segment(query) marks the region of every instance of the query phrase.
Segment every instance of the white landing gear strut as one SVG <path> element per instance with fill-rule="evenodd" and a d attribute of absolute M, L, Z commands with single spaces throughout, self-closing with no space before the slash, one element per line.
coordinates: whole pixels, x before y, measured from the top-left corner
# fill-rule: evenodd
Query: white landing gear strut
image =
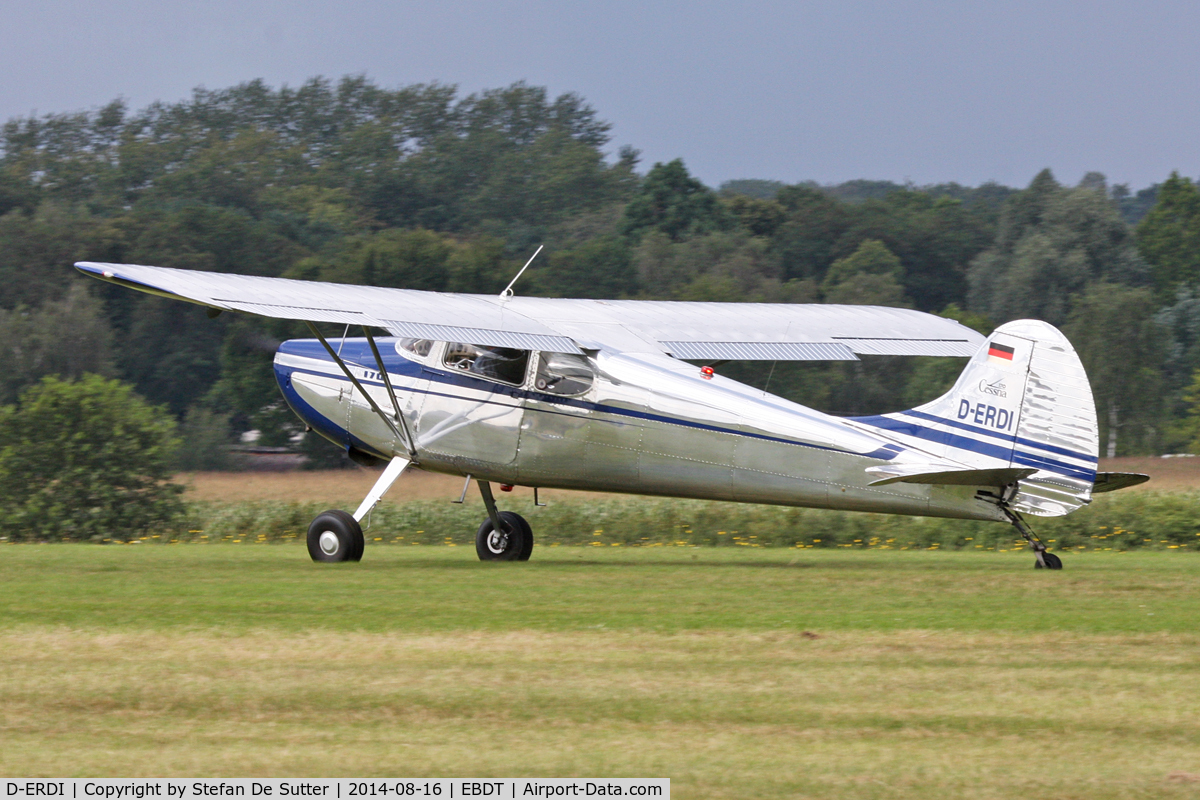
<path fill-rule="evenodd" d="M 399 477 L 412 462 L 409 458 L 402 456 L 394 456 L 353 515 L 354 519 L 359 522 L 374 508 Z"/>
<path fill-rule="evenodd" d="M 322 562 L 361 561 L 365 544 L 360 522 L 378 503 L 396 480 L 412 462 L 409 458 L 395 455 L 353 515 L 341 510 L 330 510 L 318 515 L 309 526 L 307 537 L 308 550 L 313 560 Z"/>

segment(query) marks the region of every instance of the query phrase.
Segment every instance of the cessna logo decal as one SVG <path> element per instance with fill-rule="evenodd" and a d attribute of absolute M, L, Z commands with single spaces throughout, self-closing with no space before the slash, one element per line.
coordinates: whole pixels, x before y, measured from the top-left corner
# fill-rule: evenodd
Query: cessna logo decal
<path fill-rule="evenodd" d="M 979 382 L 978 389 L 982 393 L 999 397 L 1007 397 L 1006 388 L 1002 378 L 992 383 L 988 383 L 986 379 Z"/>

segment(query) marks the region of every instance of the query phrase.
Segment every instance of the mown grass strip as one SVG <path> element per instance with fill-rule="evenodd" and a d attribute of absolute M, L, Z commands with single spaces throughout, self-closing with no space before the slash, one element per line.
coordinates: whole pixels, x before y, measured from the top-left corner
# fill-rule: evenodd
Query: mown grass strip
<path fill-rule="evenodd" d="M 771 631 L 840 630 L 1074 631 L 1080 633 L 1194 633 L 1200 614 L 1200 558 L 1164 553 L 1087 553 L 1068 557 L 1063 572 L 1035 570 L 1031 553 L 980 553 L 692 548 L 544 547 L 527 563 L 481 563 L 470 548 L 369 547 L 361 564 L 313 564 L 303 547 L 42 545 L 5 547 L 0 569 L 0 629 L 26 625 L 142 629 L 424 632 L 455 630 L 514 631 L 644 630 L 670 632 L 701 630 Z"/>
<path fill-rule="evenodd" d="M 300 775 L 669 776 L 678 798 L 843 797 L 1125 798 L 1190 796 L 1200 769 L 1200 558 L 1159 552 L 1079 554 L 1061 574 L 1033 570 L 1030 554 L 703 548 L 551 547 L 524 564 L 480 563 L 466 547 L 375 547 L 361 564 L 313 565 L 302 547 L 49 545 L 5 546 L 0 575 L 0 771 L 9 776 L 294 776 Z"/>
<path fill-rule="evenodd" d="M 0 771 L 26 776 L 422 776 L 671 776 L 675 798 L 828 797 L 1068 797 L 1113 798 L 1169 796 L 1189 788 L 1170 777 L 1193 773 L 1200 746 L 1200 681 L 1195 638 L 1154 635 L 1109 636 L 827 631 L 816 640 L 793 633 L 692 632 L 667 635 L 633 631 L 386 634 L 327 632 L 249 634 L 76 631 L 52 628 L 6 634 L 0 656 L 0 705 L 5 735 Z"/>

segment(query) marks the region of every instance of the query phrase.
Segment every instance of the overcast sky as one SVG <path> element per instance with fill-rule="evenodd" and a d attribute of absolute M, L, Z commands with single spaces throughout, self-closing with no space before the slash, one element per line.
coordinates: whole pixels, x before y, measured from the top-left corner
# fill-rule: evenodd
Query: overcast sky
<path fill-rule="evenodd" d="M 989 180 L 1023 187 L 1042 166 L 1071 184 L 1091 169 L 1139 189 L 1176 171 L 1200 176 L 1200 2 L 1023 2 L 853 2 L 528 2 L 349 0 L 318 2 L 223 0 L 189 3 L 154 0 L 0 0 L 0 117 L 87 109 L 122 96 L 134 106 L 186 98 L 195 86 L 220 88 L 254 78 L 295 85 L 312 76 L 363 73 L 386 87 L 433 81 L 456 84 L 465 92 L 521 81 L 582 94 L 613 127 L 612 150 L 627 143 L 643 151 L 643 165 L 679 157 L 710 186 L 738 177 L 833 182 L 862 178 L 976 184 Z"/>

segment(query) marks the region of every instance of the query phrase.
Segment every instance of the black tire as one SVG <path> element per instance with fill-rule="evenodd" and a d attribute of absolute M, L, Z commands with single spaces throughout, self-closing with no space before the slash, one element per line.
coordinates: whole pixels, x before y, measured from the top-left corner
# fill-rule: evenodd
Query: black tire
<path fill-rule="evenodd" d="M 517 560 L 522 561 L 528 561 L 532 553 L 534 542 L 532 528 L 526 519 L 519 515 L 513 514 L 519 520 L 523 530 L 524 538 L 522 547 Z"/>
<path fill-rule="evenodd" d="M 1043 552 L 1042 556 L 1045 564 L 1045 568 L 1053 570 L 1062 570 L 1062 560 L 1056 555 L 1049 552 Z"/>
<path fill-rule="evenodd" d="M 320 562 L 360 561 L 364 552 L 365 542 L 360 525 L 349 513 L 341 510 L 331 510 L 322 513 L 315 518 L 309 527 L 307 535 L 307 547 L 312 560 Z"/>
<path fill-rule="evenodd" d="M 479 559 L 483 561 L 507 561 L 526 560 L 532 548 L 532 534 L 529 525 L 520 515 L 507 511 L 499 512 L 500 521 L 506 528 L 503 536 L 493 536 L 493 525 L 490 517 L 486 518 L 477 530 L 476 539 L 476 548 Z"/>

